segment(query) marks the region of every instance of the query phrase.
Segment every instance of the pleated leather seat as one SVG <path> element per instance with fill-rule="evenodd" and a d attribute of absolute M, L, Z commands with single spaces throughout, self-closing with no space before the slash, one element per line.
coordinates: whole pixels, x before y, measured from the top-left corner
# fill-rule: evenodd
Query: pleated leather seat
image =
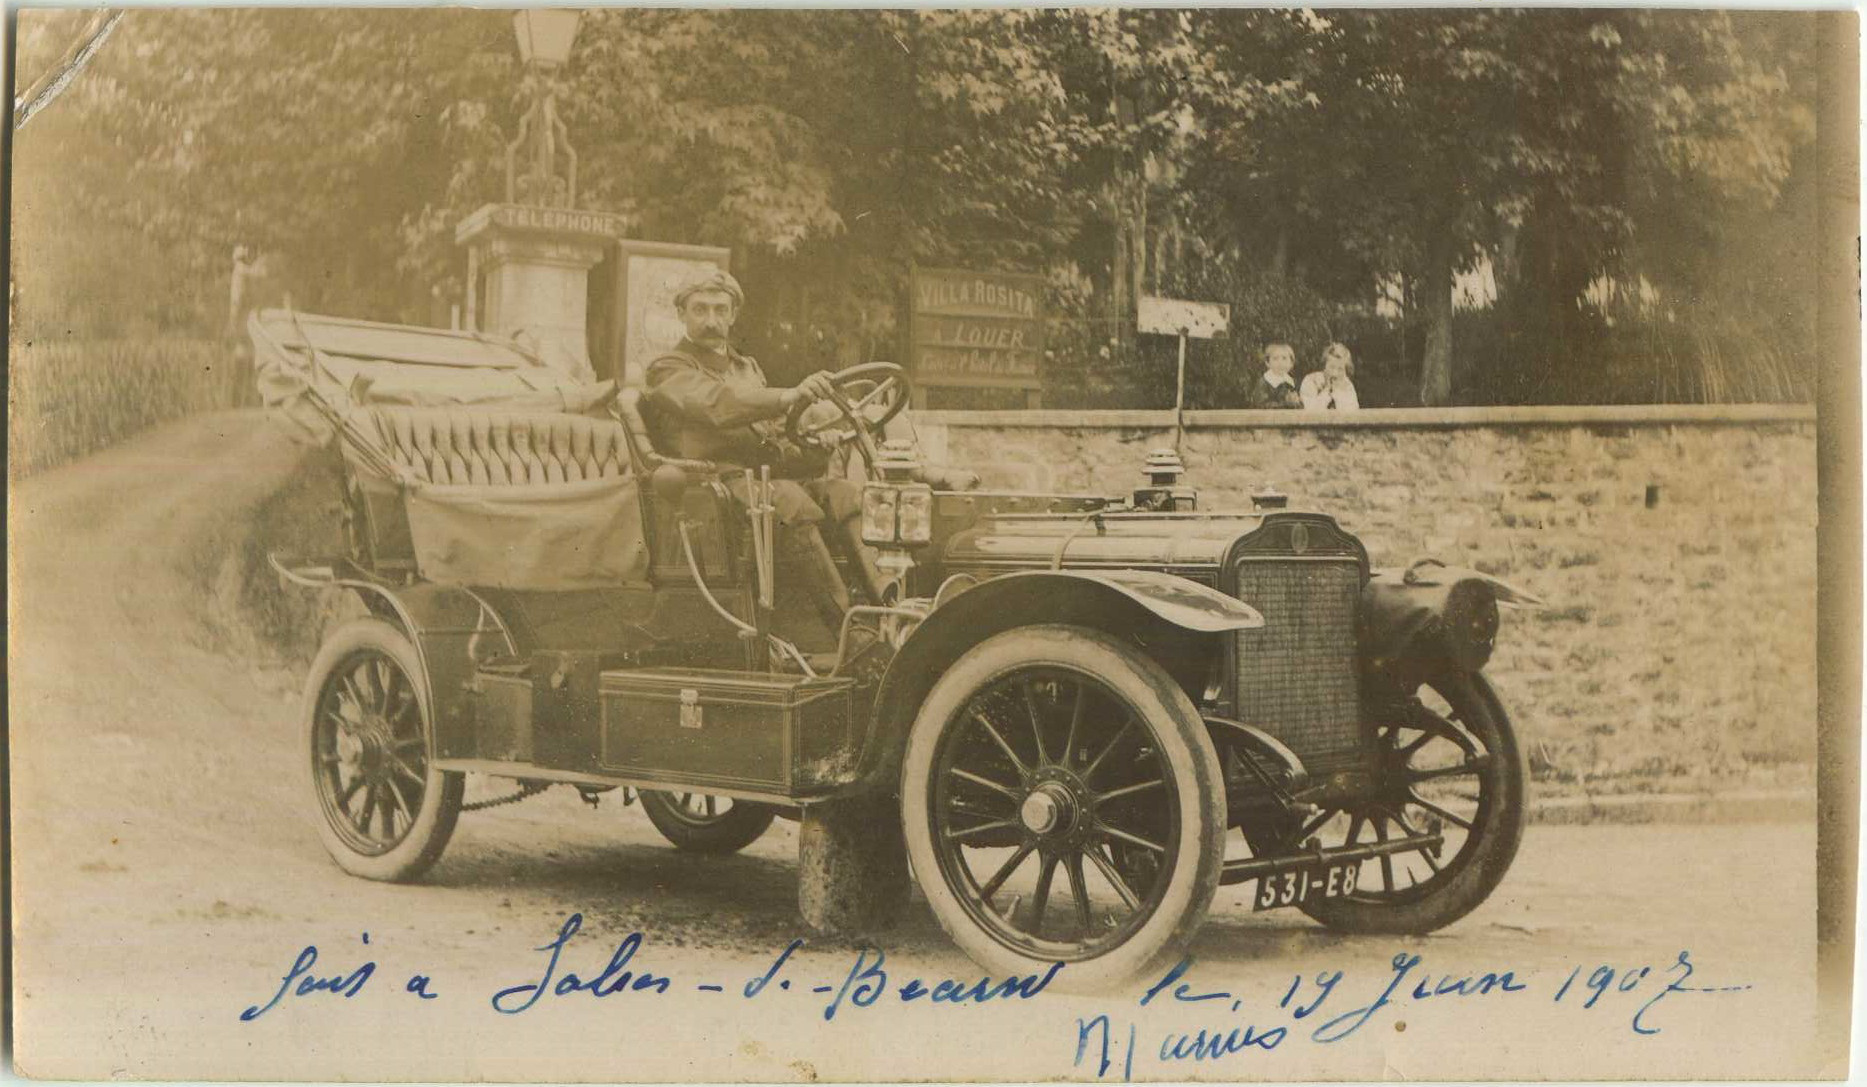
<path fill-rule="evenodd" d="M 377 407 L 370 410 L 377 431 L 394 460 L 423 481 L 438 484 L 513 485 L 571 482 L 620 476 L 629 472 L 629 453 L 623 429 L 616 420 L 555 413 L 534 413 L 438 408 Z"/>

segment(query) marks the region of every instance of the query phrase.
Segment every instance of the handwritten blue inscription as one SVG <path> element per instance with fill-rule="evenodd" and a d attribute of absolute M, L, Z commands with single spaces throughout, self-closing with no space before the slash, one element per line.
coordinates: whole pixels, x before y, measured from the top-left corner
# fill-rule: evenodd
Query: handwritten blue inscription
<path fill-rule="evenodd" d="M 1421 963 L 1421 956 L 1402 953 L 1392 958 L 1392 973 L 1383 991 L 1370 1003 L 1337 1016 L 1325 1022 L 1312 1033 L 1312 1040 L 1325 1044 L 1338 1042 L 1354 1034 L 1394 1001 L 1397 991 L 1402 989 L 1409 976 Z M 1438 996 L 1463 996 L 1521 992 L 1528 987 L 1516 979 L 1513 972 L 1507 970 L 1501 973 L 1487 972 L 1478 976 L 1442 976 L 1436 981 L 1429 977 L 1421 978 L 1406 997 L 1416 1001 Z"/>
<path fill-rule="evenodd" d="M 1671 963 L 1590 963 L 1540 976 L 1524 968 L 1501 965 L 1482 970 L 1444 970 L 1415 952 L 1397 952 L 1381 972 L 1353 974 L 1339 968 L 1297 975 L 1264 991 L 1258 979 L 1230 979 L 1185 957 L 1136 992 L 1136 1007 L 1150 1009 L 1145 1026 L 1109 1012 L 1075 1020 L 1069 1044 L 1074 1067 L 1099 1078 L 1132 1078 L 1137 1059 L 1177 1066 L 1265 1056 L 1297 1042 L 1334 1046 L 1389 1021 L 1399 1031 L 1403 1010 L 1429 1001 L 1484 1005 L 1544 1001 L 1586 1018 L 1607 1017 L 1642 1037 L 1661 1034 L 1664 1010 L 1690 998 L 1749 991 L 1751 984 L 1705 984 L 1689 950 L 1680 950 Z M 682 980 L 654 970 L 644 933 L 629 931 L 599 959 L 576 940 L 585 925 L 582 913 L 571 913 L 549 940 L 531 949 L 538 956 L 523 980 L 496 990 L 488 1002 L 498 1015 L 523 1015 L 549 998 L 661 997 L 678 988 L 744 1001 L 826 1000 L 819 1009 L 824 1021 L 835 1021 L 879 1004 L 968 1006 L 1031 1001 L 1046 993 L 1067 963 L 1024 975 L 927 978 L 891 972 L 881 948 L 861 947 L 835 983 L 803 976 L 796 957 L 806 940 L 794 938 L 762 969 L 743 980 L 710 978 Z M 240 1011 L 241 1022 L 253 1022 L 298 999 L 355 999 L 365 993 L 380 964 L 305 945 L 273 986 L 269 999 Z M 436 1001 L 448 990 L 424 970 L 410 974 L 400 992 L 421 1002 Z"/>
<path fill-rule="evenodd" d="M 597 974 L 586 980 L 568 971 L 552 983 L 563 949 L 582 927 L 583 915 L 575 912 L 564 923 L 555 939 L 536 950 L 547 953 L 548 959 L 542 976 L 537 981 L 520 984 L 499 991 L 491 999 L 493 1009 L 504 1014 L 518 1014 L 531 1009 L 547 991 L 559 998 L 585 992 L 596 998 L 605 998 L 625 992 L 644 992 L 664 994 L 670 989 L 671 979 L 644 971 L 637 972 L 627 968 L 644 941 L 641 932 L 631 932 L 614 948 L 608 961 Z"/>
<path fill-rule="evenodd" d="M 344 973 L 322 976 L 313 975 L 312 969 L 318 961 L 319 953 L 316 945 L 307 945 L 299 954 L 269 1001 L 263 1006 L 250 1006 L 240 1013 L 241 1021 L 251 1022 L 272 1009 L 286 996 L 305 997 L 321 992 L 338 994 L 347 999 L 356 997 L 376 970 L 375 961 L 366 962 Z M 362 942 L 368 944 L 368 933 L 363 933 Z"/>
<path fill-rule="evenodd" d="M 1097 1078 L 1131 1079 L 1137 1059 L 1177 1065 L 1267 1054 L 1299 1036 L 1319 1045 L 1333 1045 L 1354 1036 L 1391 1011 L 1429 1001 L 1521 1002 L 1531 998 L 1532 974 L 1512 967 L 1465 973 L 1433 970 L 1421 955 L 1403 952 L 1392 957 L 1386 974 L 1374 985 L 1358 985 L 1341 969 L 1294 976 L 1275 1005 L 1253 1009 L 1230 988 L 1193 979 L 1193 959 L 1182 959 L 1144 990 L 1137 1003 L 1143 1007 L 1183 1008 L 1192 1019 L 1144 1039 L 1138 1026 L 1105 1014 L 1075 1020 L 1071 1043 L 1074 1068 L 1086 1069 Z M 1573 1005 L 1586 1012 L 1614 996 L 1639 1003 L 1622 1005 L 1629 1029 L 1642 1036 L 1661 1033 L 1653 1018 L 1657 1005 L 1679 994 L 1737 993 L 1753 988 L 1749 985 L 1690 985 L 1695 969 L 1689 951 L 1681 951 L 1671 967 L 1594 965 L 1574 967 L 1559 983 L 1541 989 L 1553 1003 Z M 1302 1020 L 1328 1012 L 1305 1036 L 1297 1033 Z"/>
<path fill-rule="evenodd" d="M 929 1004 L 980 1004 L 1001 1000 L 1032 1000 L 1046 989 L 1066 964 L 1056 962 L 1041 974 L 1014 975 L 996 982 L 987 976 L 970 981 L 943 978 L 929 987 L 924 979 L 910 978 L 894 991 L 900 1003 L 912 1004 L 925 998 Z M 861 1008 L 872 1006 L 888 990 L 889 978 L 883 967 L 885 956 L 879 949 L 865 949 L 860 952 L 836 996 L 823 1012 L 825 1021 L 833 1020 L 846 999 L 850 1006 Z"/>

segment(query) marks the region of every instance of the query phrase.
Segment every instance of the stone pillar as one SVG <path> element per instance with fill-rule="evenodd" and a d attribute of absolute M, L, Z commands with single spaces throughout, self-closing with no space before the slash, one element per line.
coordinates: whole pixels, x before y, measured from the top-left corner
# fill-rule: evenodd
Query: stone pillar
<path fill-rule="evenodd" d="M 456 241 L 469 247 L 470 265 L 485 276 L 485 294 L 467 308 L 478 315 L 477 330 L 513 339 L 535 350 L 552 369 L 578 380 L 596 382 L 588 351 L 586 307 L 589 271 L 621 233 L 624 218 L 610 213 L 512 204 L 487 204 L 470 215 L 457 226 Z M 469 284 L 469 292 L 478 290 L 478 281 Z"/>

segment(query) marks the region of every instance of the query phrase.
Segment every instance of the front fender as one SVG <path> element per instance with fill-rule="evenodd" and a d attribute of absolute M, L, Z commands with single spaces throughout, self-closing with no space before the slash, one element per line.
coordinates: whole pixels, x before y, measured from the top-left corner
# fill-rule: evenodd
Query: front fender
<path fill-rule="evenodd" d="M 1383 671 L 1404 660 L 1445 660 L 1464 672 L 1477 672 L 1487 663 L 1494 649 L 1499 625 L 1498 607 L 1541 607 L 1542 600 L 1489 574 L 1424 558 L 1403 569 L 1375 569 L 1361 592 L 1361 650 L 1364 661 L 1372 671 Z"/>
<path fill-rule="evenodd" d="M 892 787 L 909 726 L 935 680 L 970 648 L 992 635 L 1015 627 L 1042 624 L 1067 624 L 1094 628 L 1137 643 L 1196 697 L 1224 633 L 1263 626 L 1263 616 L 1243 602 L 1188 579 L 1153 571 L 1054 570 L 1013 573 L 986 580 L 946 600 L 916 627 L 892 660 L 876 694 L 869 732 L 863 745 L 858 776 L 863 789 Z"/>
<path fill-rule="evenodd" d="M 1019 591 L 1006 584 L 1036 579 L 1072 583 L 1085 582 L 1115 590 L 1161 619 L 1177 627 L 1202 634 L 1263 627 L 1263 615 L 1245 603 L 1208 586 L 1174 575 L 1148 570 L 1122 570 L 1100 571 L 1059 570 L 1023 572 L 993 579 L 968 592 L 973 593 L 992 587 L 1005 592 Z"/>

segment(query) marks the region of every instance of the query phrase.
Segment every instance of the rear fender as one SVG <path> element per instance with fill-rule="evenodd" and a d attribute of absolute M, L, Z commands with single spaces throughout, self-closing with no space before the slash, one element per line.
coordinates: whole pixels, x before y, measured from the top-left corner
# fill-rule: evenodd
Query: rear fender
<path fill-rule="evenodd" d="M 1154 571 L 1056 571 L 1017 572 L 987 580 L 943 603 L 916 628 L 893 659 L 878 689 L 858 770 L 859 790 L 894 790 L 909 725 L 936 680 L 972 646 L 1004 630 L 1027 625 L 1068 624 L 1093 628 L 1138 645 L 1165 668 L 1197 704 L 1226 633 L 1263 626 L 1262 615 L 1241 601 L 1190 580 Z"/>
<path fill-rule="evenodd" d="M 496 656 L 529 656 L 534 647 L 517 610 L 497 607 L 495 601 L 469 588 L 421 582 L 401 587 L 370 579 L 342 560 L 292 560 L 272 556 L 269 561 L 288 580 L 307 587 L 344 589 L 355 593 L 374 614 L 398 626 L 411 639 L 424 674 L 413 679 L 425 687 L 435 724 L 438 757 L 475 757 L 476 751 L 472 697 L 467 686 L 481 662 Z"/>

